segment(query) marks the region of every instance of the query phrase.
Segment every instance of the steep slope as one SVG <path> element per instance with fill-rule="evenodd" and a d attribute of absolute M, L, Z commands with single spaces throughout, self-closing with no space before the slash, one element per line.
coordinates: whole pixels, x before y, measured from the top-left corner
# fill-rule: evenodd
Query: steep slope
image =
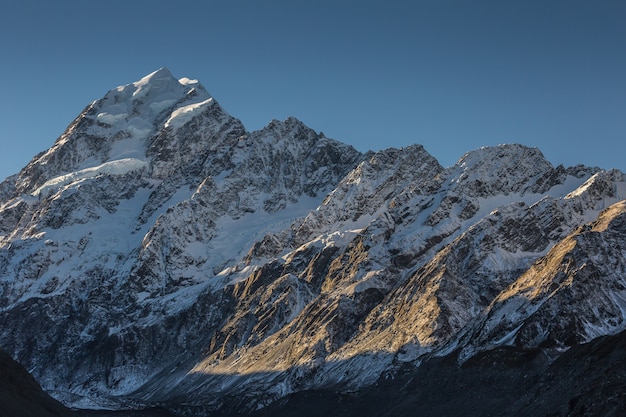
<path fill-rule="evenodd" d="M 511 346 L 557 354 L 574 345 L 624 330 L 623 201 L 626 197 L 625 174 L 596 168 L 552 166 L 537 149 L 514 144 L 477 149 L 466 154 L 453 166 L 445 169 L 419 145 L 364 154 L 311 130 L 294 118 L 271 122 L 261 131 L 247 132 L 240 121 L 227 114 L 196 80 L 176 79 L 164 68 L 134 83 L 114 89 L 85 109 L 48 151 L 37 156 L 23 170 L 0 185 L 0 343 L 34 374 L 47 391 L 71 406 L 125 408 L 161 405 L 182 413 L 254 410 L 296 392 L 366 392 L 369 386 L 436 357 L 455 358 L 466 364 L 483 352 Z"/>
<path fill-rule="evenodd" d="M 440 347 L 461 331 L 491 303 L 493 299 L 578 224 L 592 218 L 611 202 L 617 201 L 624 196 L 623 174 L 616 172 L 600 172 L 589 181 L 595 185 L 583 184 L 577 192 L 555 199 L 559 194 L 563 195 L 563 187 L 558 184 L 554 185 L 544 194 L 533 194 L 501 196 L 494 202 L 518 201 L 496 207 L 488 198 L 478 203 L 491 212 L 483 217 L 479 215 L 468 227 L 447 238 L 447 242 L 435 255 L 426 257 L 427 262 L 415 269 L 404 283 L 382 304 L 386 307 L 369 317 L 370 326 L 380 328 L 389 323 L 388 328 L 380 332 L 381 349 L 399 350 L 405 358 L 416 357 Z M 604 186 L 621 189 L 619 199 L 616 192 L 609 194 L 595 194 L 595 190 Z M 526 204 L 534 199 L 540 199 L 535 204 Z"/>
<path fill-rule="evenodd" d="M 47 395 L 32 377 L 27 372 L 24 368 L 10 358 L 4 351 L 0 350 L 0 416 L 7 417 L 25 417 L 29 416 L 52 417 L 62 417 L 75 415 L 74 413 Z"/>
<path fill-rule="evenodd" d="M 624 329 L 626 316 L 626 203 L 621 201 L 603 211 L 595 221 L 581 226 L 551 249 L 549 253 L 538 261 L 493 300 L 477 328 L 476 333 L 469 335 L 465 355 L 473 354 L 473 349 L 482 349 L 503 343 L 523 347 L 564 348 L 589 341 L 603 335 L 614 334 Z"/>

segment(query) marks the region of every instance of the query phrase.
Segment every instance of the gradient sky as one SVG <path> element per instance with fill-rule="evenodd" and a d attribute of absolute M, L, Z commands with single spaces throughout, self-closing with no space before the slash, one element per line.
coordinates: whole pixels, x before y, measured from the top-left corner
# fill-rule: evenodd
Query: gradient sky
<path fill-rule="evenodd" d="M 271 120 L 295 116 L 313 129 L 364 151 L 420 143 L 446 167 L 450 166 L 467 151 L 483 146 L 514 142 L 539 147 L 553 164 L 573 165 L 579 163 L 626 171 L 626 0 L 509 1 L 505 0 L 412 1 L 322 0 L 313 1 L 231 0 L 208 1 L 110 0 L 105 2 L 12 0 L 0 4 L 0 146 L 0 180 L 20 170 L 36 154 L 48 148 L 87 104 L 119 85 L 128 84 L 161 67 L 167 67 L 177 77 L 197 78 L 224 108 L 252 131 L 263 127 Z"/>

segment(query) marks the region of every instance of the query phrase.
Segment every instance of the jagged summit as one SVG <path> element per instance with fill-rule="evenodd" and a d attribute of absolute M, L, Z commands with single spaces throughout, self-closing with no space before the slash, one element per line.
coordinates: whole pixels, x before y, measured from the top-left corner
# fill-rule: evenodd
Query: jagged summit
<path fill-rule="evenodd" d="M 202 117 L 211 119 L 215 131 L 228 125 L 238 132 L 245 130 L 239 121 L 227 114 L 198 82 L 187 79 L 178 80 L 164 67 L 135 82 L 112 89 L 102 98 L 91 103 L 70 125 L 49 150 L 34 158 L 20 174 L 17 183 L 17 193 L 34 193 L 46 184 L 62 177 L 66 179 L 78 172 L 78 177 L 102 172 L 101 167 L 106 164 L 105 171 L 126 173 L 142 166 L 150 171 L 155 148 L 160 142 L 164 146 L 176 147 L 176 143 L 167 144 L 163 139 L 175 131 Z"/>
<path fill-rule="evenodd" d="M 478 193 L 489 193 L 493 195 L 500 193 L 546 191 L 534 189 L 543 185 L 543 177 L 554 171 L 553 165 L 547 160 L 539 149 L 525 146 L 520 144 L 505 144 L 496 146 L 484 147 L 468 152 L 450 169 L 455 172 L 454 176 L 460 180 L 464 189 L 468 186 Z M 541 181 L 540 185 L 535 185 L 535 181 Z"/>
<path fill-rule="evenodd" d="M 506 158 L 524 159 L 525 158 L 535 158 L 545 159 L 541 151 L 535 147 L 529 147 L 525 145 L 517 143 L 506 143 L 492 146 L 484 146 L 474 150 L 469 151 L 465 154 L 457 161 L 456 165 L 465 166 L 471 166 L 477 163 L 482 164 L 493 163 L 499 161 L 506 161 Z"/>
<path fill-rule="evenodd" d="M 187 413 L 188 403 L 207 415 L 217 410 L 239 411 L 262 407 L 287 395 L 313 389 L 353 392 L 439 357 L 468 360 L 481 351 L 514 345 L 555 355 L 574 344 L 626 330 L 624 211 L 626 180 L 624 173 L 580 166 L 552 166 L 537 149 L 515 144 L 482 148 L 468 153 L 446 169 L 420 145 L 362 154 L 350 146 L 324 136 L 291 117 L 250 133 L 238 119 L 226 113 L 196 80 L 174 78 L 164 67 L 133 83 L 117 87 L 89 105 L 50 148 L 0 185 L 0 346 L 30 369 L 44 388 L 72 407 L 124 408 L 158 404 Z"/>
<path fill-rule="evenodd" d="M 100 127 L 108 127 L 125 133 L 125 136 L 139 140 L 144 139 L 160 127 L 165 128 L 169 127 L 175 129 L 182 126 L 207 108 L 218 105 L 205 89 L 198 83 L 185 78 L 182 83 L 178 80 L 165 68 L 161 68 L 138 81 L 112 90 L 100 100 L 96 102 L 91 116 L 95 115 L 95 120 Z"/>
<path fill-rule="evenodd" d="M 118 87 L 110 91 L 128 91 L 135 100 L 146 98 L 158 101 L 162 94 L 175 96 L 177 93 L 182 95 L 189 93 L 190 87 L 203 96 L 201 98 L 210 98 L 210 96 L 204 87 L 198 81 L 187 78 L 176 79 L 167 68 L 163 67 L 130 84 Z"/>
<path fill-rule="evenodd" d="M 178 80 L 164 67 L 137 81 L 111 90 L 102 98 L 95 101 L 80 114 L 49 150 L 36 157 L 20 174 L 17 183 L 17 194 L 29 193 L 35 195 L 55 184 L 66 184 L 73 178 L 83 179 L 104 173 L 112 174 L 117 173 L 125 174 L 138 169 L 145 169 L 151 177 L 162 179 L 193 169 L 209 168 L 206 174 L 216 175 L 215 170 L 206 166 L 206 157 L 212 152 L 241 153 L 236 148 L 269 138 L 276 140 L 310 138 L 307 142 L 299 145 L 302 152 L 306 146 L 316 149 L 325 144 L 332 144 L 327 150 L 340 144 L 314 132 L 293 116 L 282 122 L 273 119 L 260 133 L 248 132 L 240 121 L 228 114 L 204 88 L 198 81 L 185 78 Z M 254 147 L 245 146 L 249 153 Z M 355 154 L 352 149 L 348 154 Z"/>
<path fill-rule="evenodd" d="M 132 84 L 138 87 L 142 85 L 150 84 L 158 80 L 176 80 L 170 71 L 167 67 L 161 67 L 153 72 L 141 78 L 140 80 L 133 83 Z"/>

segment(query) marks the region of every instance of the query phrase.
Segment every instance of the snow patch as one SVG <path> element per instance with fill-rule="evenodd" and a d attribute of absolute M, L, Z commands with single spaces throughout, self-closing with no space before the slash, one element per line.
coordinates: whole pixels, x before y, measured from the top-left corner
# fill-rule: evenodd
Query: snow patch
<path fill-rule="evenodd" d="M 146 162 L 135 158 L 127 158 L 104 163 L 98 166 L 84 169 L 54 178 L 46 182 L 32 193 L 33 196 L 38 196 L 42 194 L 46 194 L 50 191 L 58 189 L 73 182 L 90 178 L 105 174 L 112 175 L 123 175 L 129 172 L 141 169 L 146 166 Z"/>
<path fill-rule="evenodd" d="M 127 113 L 118 113 L 100 112 L 96 117 L 96 119 L 100 122 L 112 125 L 116 124 L 124 120 L 128 115 Z"/>
<path fill-rule="evenodd" d="M 132 159 L 143 160 L 145 157 L 145 152 L 143 138 L 135 136 L 129 138 L 118 140 L 113 143 L 109 152 L 108 159 L 112 161 L 131 158 Z"/>
<path fill-rule="evenodd" d="M 134 137 L 142 139 L 146 138 L 152 131 L 153 125 L 149 122 L 141 118 L 134 118 L 129 121 L 127 126 L 125 130 L 129 133 Z"/>
<path fill-rule="evenodd" d="M 152 103 L 151 102 L 149 106 L 151 111 L 155 114 L 157 114 L 174 105 L 178 100 L 175 98 L 171 98 L 167 99 L 161 99 L 160 101 L 156 101 Z"/>
<path fill-rule="evenodd" d="M 186 77 L 184 77 L 178 80 L 182 85 L 195 85 L 199 83 L 199 81 L 195 79 L 190 79 Z"/>
<path fill-rule="evenodd" d="M 201 111 L 203 110 L 205 106 L 211 105 L 214 99 L 210 98 L 201 102 L 191 104 L 182 107 L 174 111 L 166 122 L 164 127 L 171 127 L 177 129 L 187 123 Z"/>

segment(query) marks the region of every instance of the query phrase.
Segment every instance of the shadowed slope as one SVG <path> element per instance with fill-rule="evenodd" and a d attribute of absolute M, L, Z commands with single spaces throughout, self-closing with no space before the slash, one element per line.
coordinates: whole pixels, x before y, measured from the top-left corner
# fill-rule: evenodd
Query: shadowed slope
<path fill-rule="evenodd" d="M 25 369 L 8 355 L 4 351 L 0 350 L 0 417 L 28 417 L 32 416 L 43 417 L 62 417 L 76 415 L 71 411 L 47 395 L 31 375 L 27 373 Z"/>

